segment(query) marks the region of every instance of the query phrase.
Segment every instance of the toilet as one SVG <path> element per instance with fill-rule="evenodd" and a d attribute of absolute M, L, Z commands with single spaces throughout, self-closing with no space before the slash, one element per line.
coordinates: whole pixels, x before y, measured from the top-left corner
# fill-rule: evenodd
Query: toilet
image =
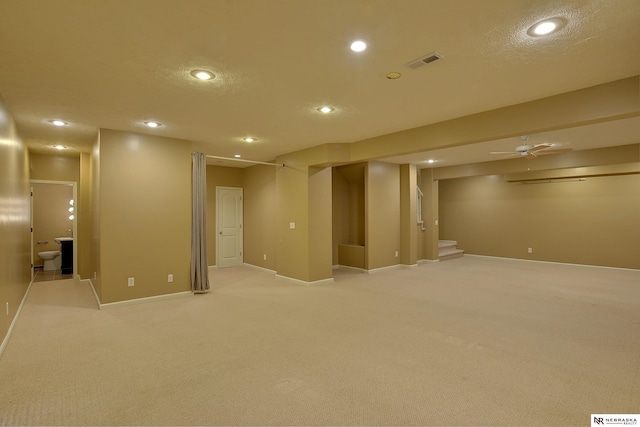
<path fill-rule="evenodd" d="M 42 251 L 44 252 L 38 252 L 38 257 L 44 261 L 44 266 L 43 271 L 53 271 L 61 269 L 61 251 Z"/>

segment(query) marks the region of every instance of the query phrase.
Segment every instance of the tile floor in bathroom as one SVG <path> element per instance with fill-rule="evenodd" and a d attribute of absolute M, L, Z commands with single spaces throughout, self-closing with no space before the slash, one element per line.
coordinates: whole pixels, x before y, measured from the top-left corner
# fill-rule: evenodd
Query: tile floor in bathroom
<path fill-rule="evenodd" d="M 56 280 L 71 279 L 73 278 L 73 274 L 62 274 L 60 270 L 50 271 L 44 271 L 40 269 L 36 269 L 34 272 L 34 277 L 33 282 L 39 282 Z"/>

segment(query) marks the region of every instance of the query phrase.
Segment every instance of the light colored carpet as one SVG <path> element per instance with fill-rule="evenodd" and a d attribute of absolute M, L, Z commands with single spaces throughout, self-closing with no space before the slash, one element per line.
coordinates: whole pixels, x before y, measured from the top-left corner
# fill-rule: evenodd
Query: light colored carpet
<path fill-rule="evenodd" d="M 4 425 L 502 425 L 516 426 L 589 425 L 591 413 L 637 413 L 640 408 L 640 272 L 464 256 L 454 260 L 380 272 L 368 275 L 346 270 L 336 272 L 334 284 L 299 286 L 260 270 L 248 267 L 215 270 L 211 275 L 213 293 L 98 311 L 89 286 L 72 280 L 34 283 L 0 364 L 0 422 Z"/>

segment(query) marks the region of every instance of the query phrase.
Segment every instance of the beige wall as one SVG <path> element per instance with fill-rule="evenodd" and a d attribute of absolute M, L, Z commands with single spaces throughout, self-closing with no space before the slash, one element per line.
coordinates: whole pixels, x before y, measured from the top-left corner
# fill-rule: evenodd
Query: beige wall
<path fill-rule="evenodd" d="M 78 268 L 77 275 L 84 279 L 91 279 L 93 276 L 93 270 L 91 266 L 91 247 L 92 225 L 92 171 L 91 169 L 92 157 L 90 153 L 82 153 L 80 156 L 80 174 L 77 192 L 77 198 L 76 203 L 77 213 L 76 217 L 77 225 L 77 258 Z"/>
<path fill-rule="evenodd" d="M 208 266 L 216 266 L 216 239 L 217 235 L 216 228 L 216 187 L 243 187 L 243 169 L 237 168 L 208 165 L 206 170 L 207 192 L 207 216 L 206 220 L 207 234 L 207 246 Z"/>
<path fill-rule="evenodd" d="M 100 154 L 99 167 L 101 302 L 106 303 L 186 291 L 190 290 L 191 170 L 191 142 L 174 139 L 102 129 L 100 133 Z M 130 277 L 135 277 L 135 286 L 129 288 L 126 280 Z M 167 274 L 174 274 L 174 283 L 168 283 Z"/>
<path fill-rule="evenodd" d="M 13 119 L 1 96 L 0 99 L 0 264 L 0 343 L 4 343 L 9 329 L 30 282 L 30 230 L 29 165 L 29 156 L 26 148 L 19 136 Z M 9 308 L 8 314 L 6 314 L 7 303 Z"/>
<path fill-rule="evenodd" d="M 584 181 L 535 184 L 507 183 L 500 174 L 487 176 L 444 180 L 440 180 L 440 239 L 458 240 L 458 246 L 471 254 L 546 261 L 640 269 L 640 175 L 587 177 Z M 526 253 L 529 246 L 534 250 L 532 254 Z"/>
<path fill-rule="evenodd" d="M 101 252 L 101 198 L 100 185 L 101 181 L 100 176 L 101 167 L 100 156 L 100 133 L 98 133 L 92 146 L 90 175 L 91 177 L 91 198 L 90 202 L 91 212 L 91 219 L 90 272 L 93 272 L 90 278 L 99 299 L 102 293 L 102 275 Z"/>
<path fill-rule="evenodd" d="M 60 155 L 49 155 L 33 154 L 30 156 L 31 162 L 31 179 L 36 180 L 63 181 L 78 182 L 80 175 L 80 160 L 79 155 L 68 156 Z"/>
<path fill-rule="evenodd" d="M 368 162 L 365 186 L 366 202 L 366 237 L 365 248 L 366 268 L 370 270 L 400 264 L 400 169 L 399 165 L 380 162 Z M 394 255 L 398 250 L 398 256 Z"/>
<path fill-rule="evenodd" d="M 244 262 L 253 265 L 275 271 L 277 267 L 276 212 L 276 175 L 278 171 L 275 166 L 257 165 L 243 169 L 244 205 Z M 265 255 L 267 259 L 263 260 Z"/>
<path fill-rule="evenodd" d="M 417 262 L 417 241 L 418 235 L 416 230 L 417 218 L 416 200 L 417 196 L 417 174 L 415 165 L 409 165 L 405 164 L 400 166 L 400 212 L 401 216 L 400 221 L 401 242 L 400 257 L 401 263 L 407 265 L 415 265 Z"/>
<path fill-rule="evenodd" d="M 309 168 L 309 253 L 310 257 L 309 276 L 307 281 L 311 282 L 324 280 L 332 277 L 332 235 L 331 231 L 332 225 L 332 187 L 331 182 L 332 168 L 329 167 L 325 168 Z"/>
<path fill-rule="evenodd" d="M 73 187 L 68 184 L 32 183 L 31 185 L 33 196 L 32 202 L 33 216 L 33 255 L 34 265 L 41 266 L 45 263 L 38 256 L 38 252 L 49 251 L 60 251 L 61 246 L 53 240 L 57 237 L 71 237 L 73 224 L 69 217 L 70 200 L 73 199 Z"/>

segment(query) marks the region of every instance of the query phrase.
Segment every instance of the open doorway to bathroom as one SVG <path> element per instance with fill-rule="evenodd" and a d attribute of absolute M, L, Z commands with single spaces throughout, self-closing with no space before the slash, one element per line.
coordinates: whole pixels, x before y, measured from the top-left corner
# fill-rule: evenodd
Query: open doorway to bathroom
<path fill-rule="evenodd" d="M 47 281 L 73 278 L 77 270 L 77 256 L 76 243 L 77 232 L 76 209 L 77 191 L 75 182 L 57 181 L 31 180 L 31 253 L 32 281 Z"/>

